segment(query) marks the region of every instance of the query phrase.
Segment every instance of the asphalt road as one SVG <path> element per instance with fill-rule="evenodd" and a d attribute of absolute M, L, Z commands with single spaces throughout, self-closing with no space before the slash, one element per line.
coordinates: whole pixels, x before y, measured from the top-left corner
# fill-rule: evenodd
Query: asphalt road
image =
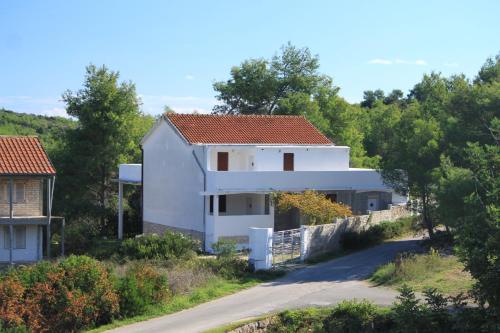
<path fill-rule="evenodd" d="M 379 265 L 389 262 L 395 257 L 397 253 L 412 250 L 418 248 L 418 241 L 414 239 L 391 242 L 326 262 L 294 271 L 280 279 L 257 286 L 177 313 L 118 328 L 110 331 L 123 333 L 142 332 L 173 332 L 180 333 L 201 332 L 238 321 L 272 312 L 301 307 L 333 305 L 343 300 L 352 299 L 367 299 L 379 305 L 391 305 L 398 293 L 389 289 L 370 286 L 365 280 Z"/>

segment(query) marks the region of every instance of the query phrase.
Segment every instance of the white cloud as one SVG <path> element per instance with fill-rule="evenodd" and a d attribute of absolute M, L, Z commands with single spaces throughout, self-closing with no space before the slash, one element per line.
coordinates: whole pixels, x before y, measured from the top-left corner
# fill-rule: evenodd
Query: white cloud
<path fill-rule="evenodd" d="M 460 65 L 456 62 L 446 62 L 445 61 L 444 66 L 449 67 L 457 67 Z"/>
<path fill-rule="evenodd" d="M 25 113 L 41 115 L 69 117 L 65 111 L 64 104 L 60 99 L 52 97 L 38 97 L 17 95 L 19 96 L 0 96 L 0 107 L 20 113 Z"/>
<path fill-rule="evenodd" d="M 392 65 L 392 61 L 391 60 L 383 59 L 373 59 L 369 61 L 368 62 L 368 63 L 373 64 Z"/>
<path fill-rule="evenodd" d="M 392 59 L 376 58 L 378 59 L 373 59 L 367 62 L 370 64 L 389 65 L 395 64 L 412 65 L 424 66 L 427 65 L 427 61 L 420 59 L 414 60 L 416 61 L 411 61 L 397 58 L 393 60 Z"/>
<path fill-rule="evenodd" d="M 196 78 L 192 75 L 190 74 L 186 74 L 188 75 L 185 75 L 185 79 L 188 80 L 193 80 Z"/>
<path fill-rule="evenodd" d="M 53 117 L 55 116 L 64 117 L 68 118 L 70 116 L 65 112 L 67 111 L 63 108 L 54 107 L 54 108 L 49 109 L 40 111 L 40 114 Z"/>

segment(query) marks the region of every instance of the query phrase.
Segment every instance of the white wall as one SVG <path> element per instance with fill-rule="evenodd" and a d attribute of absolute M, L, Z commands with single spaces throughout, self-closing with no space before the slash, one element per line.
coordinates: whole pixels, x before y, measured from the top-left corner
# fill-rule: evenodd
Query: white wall
<path fill-rule="evenodd" d="M 349 147 L 330 146 L 326 147 L 274 147 L 258 146 L 256 152 L 256 170 L 261 171 L 283 171 L 283 153 L 294 153 L 294 171 L 324 171 L 345 170 L 349 169 Z"/>
<path fill-rule="evenodd" d="M 32 225 L 26 225 L 26 249 L 13 249 L 13 262 L 21 262 L 25 261 L 28 262 L 35 261 L 39 260 L 42 253 L 42 240 L 38 241 L 37 238 L 39 235 L 41 239 L 42 231 L 40 230 L 40 236 L 37 230 L 38 226 Z M 0 262 L 9 262 L 9 249 L 5 249 L 4 225 L 0 226 L 0 227 Z"/>
<path fill-rule="evenodd" d="M 144 158 L 144 178 L 143 182 L 144 188 L 144 221 L 179 228 L 203 232 L 203 198 L 200 194 L 204 187 L 203 173 L 197 164 L 192 152 L 194 146 L 188 145 L 166 121 L 162 119 L 157 127 L 143 142 Z M 205 158 L 203 154 L 203 147 L 195 147 L 201 159 L 200 164 Z"/>
<path fill-rule="evenodd" d="M 247 146 L 209 146 L 208 170 L 217 171 L 217 152 L 228 152 L 229 171 L 283 171 L 283 153 L 294 153 L 294 167 L 295 171 L 322 171 L 345 170 L 349 169 L 349 148 L 337 146 L 269 146 Z"/>
<path fill-rule="evenodd" d="M 251 171 L 255 169 L 251 164 L 252 158 L 255 159 L 255 148 L 240 147 L 222 146 L 218 146 L 209 148 L 209 155 L 208 170 L 217 171 L 217 152 L 228 152 L 228 171 Z"/>

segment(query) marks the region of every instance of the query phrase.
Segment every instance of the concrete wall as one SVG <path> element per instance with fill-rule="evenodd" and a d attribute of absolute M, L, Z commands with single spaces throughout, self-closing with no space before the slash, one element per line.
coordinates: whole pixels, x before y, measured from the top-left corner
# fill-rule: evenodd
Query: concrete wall
<path fill-rule="evenodd" d="M 13 193 L 14 199 L 13 209 L 14 211 L 14 216 L 43 216 L 43 182 L 42 178 L 15 178 L 14 183 L 14 190 L 19 184 L 24 184 L 25 192 L 25 200 L 21 202 L 16 202 L 15 192 Z M 9 200 L 8 179 L 3 177 L 0 181 L 0 191 L 3 191 L 0 195 L 0 216 L 9 216 Z"/>
<path fill-rule="evenodd" d="M 324 171 L 345 170 L 349 170 L 349 148 L 337 146 L 319 147 L 274 147 L 258 146 L 256 150 L 256 170 L 261 171 L 283 171 L 283 153 L 294 153 L 294 171 Z"/>
<path fill-rule="evenodd" d="M 31 262 L 36 261 L 41 259 L 42 253 L 42 232 L 41 227 L 32 225 L 26 225 L 26 249 L 13 249 L 13 261 L 18 262 Z M 8 226 L 0 226 L 0 262 L 9 262 L 9 248 L 6 249 L 5 238 L 5 231 L 9 232 L 8 231 Z M 9 236 L 7 233 L 7 237 Z"/>
<path fill-rule="evenodd" d="M 374 212 L 369 215 L 365 215 L 355 216 L 344 219 L 336 219 L 333 223 L 314 226 L 303 226 L 303 247 L 302 260 L 319 255 L 323 253 L 332 252 L 340 249 L 340 239 L 342 234 L 349 231 L 359 232 L 364 230 L 383 221 L 394 221 L 402 217 L 410 216 L 409 210 L 402 206 L 394 206 L 390 208 L 391 209 Z"/>
<path fill-rule="evenodd" d="M 200 193 L 204 191 L 204 182 L 203 173 L 197 163 L 193 153 L 194 149 L 201 158 L 200 163 L 207 158 L 203 156 L 202 147 L 197 147 L 187 144 L 165 120 L 161 120 L 157 126 L 143 142 L 144 158 L 144 177 L 143 181 L 144 201 L 144 232 L 149 233 L 152 229 L 147 225 L 160 225 L 177 228 L 182 230 L 203 232 L 204 198 Z"/>
<path fill-rule="evenodd" d="M 338 146 L 249 146 L 227 145 L 222 145 L 220 146 L 210 146 L 208 155 L 207 166 L 208 171 L 217 171 L 217 152 L 228 152 L 228 171 L 283 171 L 283 153 L 294 153 L 294 171 L 318 171 L 349 170 L 349 148 Z"/>

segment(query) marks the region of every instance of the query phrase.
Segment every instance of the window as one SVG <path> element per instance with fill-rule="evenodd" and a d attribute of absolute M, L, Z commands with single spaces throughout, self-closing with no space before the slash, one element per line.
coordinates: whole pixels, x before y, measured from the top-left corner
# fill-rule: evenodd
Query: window
<path fill-rule="evenodd" d="M 224 214 L 226 211 L 226 195 L 219 195 L 219 213 L 223 212 Z"/>
<path fill-rule="evenodd" d="M 330 194 L 326 194 L 326 198 L 330 200 L 332 202 L 336 203 L 337 201 L 337 194 L 332 193 Z"/>
<path fill-rule="evenodd" d="M 26 249 L 26 226 L 14 226 L 13 229 L 14 249 Z M 10 233 L 9 226 L 4 226 L 4 249 L 10 249 Z"/>
<path fill-rule="evenodd" d="M 224 212 L 225 214 L 226 210 L 226 195 L 219 195 L 219 213 Z M 210 214 L 213 214 L 214 200 L 213 194 L 212 196 L 211 194 L 209 201 L 209 210 Z"/>
<path fill-rule="evenodd" d="M 218 152 L 217 155 L 217 171 L 228 171 L 228 152 Z"/>
<path fill-rule="evenodd" d="M 294 154 L 292 153 L 284 153 L 283 156 L 283 170 L 286 171 L 294 171 Z"/>
<path fill-rule="evenodd" d="M 14 188 L 14 202 L 18 203 L 22 203 L 25 202 L 25 183 L 23 182 L 16 182 Z"/>
<path fill-rule="evenodd" d="M 9 201 L 7 199 L 8 195 L 7 184 L 6 182 L 0 182 L 0 202 L 5 202 Z"/>

